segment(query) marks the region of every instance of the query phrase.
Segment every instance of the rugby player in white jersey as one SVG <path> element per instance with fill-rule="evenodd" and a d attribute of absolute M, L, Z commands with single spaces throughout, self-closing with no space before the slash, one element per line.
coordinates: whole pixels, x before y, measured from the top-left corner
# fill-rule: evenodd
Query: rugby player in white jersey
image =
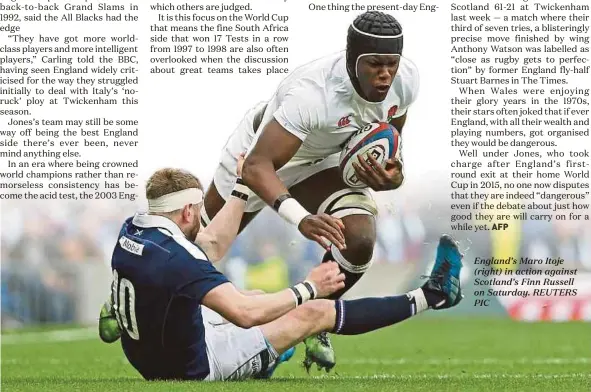
<path fill-rule="evenodd" d="M 335 260 L 346 277 L 345 287 L 328 298 L 338 299 L 359 280 L 369 268 L 376 238 L 376 206 L 368 190 L 350 189 L 343 183 L 338 166 L 339 155 L 344 145 L 354 133 L 370 122 L 389 122 L 401 133 L 405 123 L 409 107 L 416 98 L 418 87 L 418 72 L 413 63 L 402 56 L 403 38 L 401 26 L 393 16 L 378 12 L 366 12 L 355 19 L 348 29 L 346 50 L 320 59 L 298 68 L 280 84 L 274 96 L 267 102 L 260 103 L 250 110 L 231 136 L 223 149 L 219 167 L 206 194 L 201 214 L 203 227 L 208 225 L 229 198 L 236 180 L 237 158 L 242 151 L 249 151 L 243 169 L 243 181 L 256 195 L 249 198 L 240 229 L 244 228 L 264 206 L 271 206 L 286 220 L 295 225 L 306 238 L 316 241 L 327 249 L 323 262 Z M 358 177 L 376 192 L 397 189 L 403 182 L 402 161 L 389 160 L 385 168 L 359 160 L 356 169 Z M 335 357 L 327 335 L 323 333 L 306 340 L 306 368 L 315 363 L 329 371 L 335 364 Z"/>

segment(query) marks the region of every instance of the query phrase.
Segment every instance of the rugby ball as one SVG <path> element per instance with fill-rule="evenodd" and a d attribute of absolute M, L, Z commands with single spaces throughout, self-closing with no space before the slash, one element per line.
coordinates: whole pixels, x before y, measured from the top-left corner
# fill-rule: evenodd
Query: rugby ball
<path fill-rule="evenodd" d="M 352 164 L 354 161 L 359 165 L 358 156 L 364 157 L 365 161 L 369 163 L 368 154 L 371 154 L 382 167 L 385 167 L 387 160 L 393 158 L 400 159 L 400 146 L 401 140 L 399 132 L 390 124 L 383 122 L 375 122 L 366 125 L 347 142 L 340 155 L 340 168 L 342 179 L 346 185 L 352 188 L 364 188 L 368 186 L 359 179 L 358 179 Z"/>

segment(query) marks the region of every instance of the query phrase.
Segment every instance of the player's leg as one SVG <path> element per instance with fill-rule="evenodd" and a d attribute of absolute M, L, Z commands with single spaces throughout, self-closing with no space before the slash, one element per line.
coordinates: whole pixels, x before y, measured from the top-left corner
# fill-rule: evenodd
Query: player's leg
<path fill-rule="evenodd" d="M 325 256 L 323 261 L 333 260 L 337 262 L 342 272 L 346 275 L 345 288 L 333 294 L 330 299 L 338 299 L 356 283 L 369 268 L 376 239 L 376 224 L 375 217 L 377 210 L 375 203 L 367 190 L 349 188 L 342 182 L 339 169 L 335 166 L 321 171 L 309 177 L 290 188 L 290 192 L 308 211 L 328 214 L 340 218 L 345 226 L 344 233 L 347 249 L 340 252 L 335 246 Z"/>
<path fill-rule="evenodd" d="M 461 255 L 455 243 L 449 237 L 443 236 L 437 250 L 437 257 L 433 271 L 427 282 L 423 286 L 404 295 L 378 298 L 366 298 L 348 301 L 338 300 L 313 300 L 297 308 L 276 320 L 261 326 L 248 329 L 238 327 L 224 320 L 222 316 L 203 306 L 202 312 L 208 361 L 210 366 L 209 381 L 240 380 L 257 377 L 268 373 L 282 355 L 307 337 L 325 331 L 345 335 L 353 335 L 365 333 L 401 322 L 429 308 L 442 309 L 454 306 L 461 300 L 459 277 L 461 269 Z"/>
<path fill-rule="evenodd" d="M 307 178 L 291 188 L 290 193 L 309 211 L 328 214 L 342 219 L 345 226 L 344 234 L 347 248 L 341 252 L 334 246 L 324 256 L 322 262 L 335 260 L 346 277 L 345 282 L 345 287 L 332 295 L 330 299 L 338 299 L 358 281 L 369 268 L 376 239 L 376 229 L 375 216 L 378 210 L 368 190 L 350 189 L 342 182 L 339 169 L 335 167 L 330 167 Z M 328 370 L 336 365 L 333 348 L 327 335 L 323 333 L 306 340 L 306 359 L 304 364 L 308 370 L 313 362 Z M 326 161 L 327 166 L 331 161 Z"/>
<path fill-rule="evenodd" d="M 398 323 L 428 309 L 444 309 L 457 305 L 462 298 L 459 276 L 462 266 L 462 256 L 455 242 L 449 236 L 442 236 L 438 245 L 436 261 L 428 281 L 422 286 L 403 295 L 377 298 L 364 298 L 353 300 L 315 300 L 307 303 L 276 320 L 260 327 L 265 337 L 275 350 L 279 354 L 309 337 L 325 331 L 343 335 L 355 335 L 369 332 Z"/>
<path fill-rule="evenodd" d="M 202 307 L 202 312 L 205 335 L 206 347 L 210 370 L 207 381 L 217 381 L 240 380 L 255 378 L 268 378 L 276 366 L 277 361 L 288 360 L 291 356 L 293 350 L 278 354 L 265 338 L 260 328 L 251 328 L 247 329 L 241 328 L 227 321 L 220 315 L 206 307 Z"/>
<path fill-rule="evenodd" d="M 428 308 L 420 289 L 416 289 L 417 295 L 407 295 L 379 298 L 369 298 L 350 301 L 314 300 L 307 303 L 274 321 L 259 327 L 244 329 L 222 320 L 221 316 L 209 310 L 214 316 L 208 315 L 207 308 L 203 308 L 203 318 L 205 329 L 205 337 L 210 370 L 209 381 L 242 380 L 252 378 L 267 378 L 270 371 L 274 370 L 277 362 L 282 356 L 307 337 L 326 331 L 346 335 L 360 334 L 400 322 Z"/>

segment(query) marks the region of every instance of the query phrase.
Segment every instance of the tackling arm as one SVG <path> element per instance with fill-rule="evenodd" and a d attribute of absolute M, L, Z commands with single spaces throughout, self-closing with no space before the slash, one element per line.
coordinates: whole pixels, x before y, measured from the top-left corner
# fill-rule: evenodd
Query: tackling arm
<path fill-rule="evenodd" d="M 204 251 L 207 254 L 210 261 L 215 262 L 221 260 L 227 252 L 238 234 L 239 228 L 245 209 L 245 199 L 248 199 L 250 192 L 248 188 L 240 184 L 236 184 L 234 191 L 229 199 L 215 216 L 207 227 L 197 234 L 195 241 Z M 239 178 L 242 176 L 242 170 L 244 162 L 244 153 L 238 157 L 237 174 Z"/>
<path fill-rule="evenodd" d="M 247 294 L 240 292 L 232 283 L 225 283 L 211 290 L 203 299 L 203 305 L 222 315 L 225 319 L 242 328 L 248 328 L 266 323 L 276 319 L 295 308 L 295 304 L 294 297 L 290 289 L 283 290 L 277 293 L 267 294 Z"/>
<path fill-rule="evenodd" d="M 259 294 L 252 292 L 247 293 L 241 292 L 230 282 L 222 284 L 210 290 L 202 299 L 203 305 L 215 311 L 227 320 L 240 327 L 247 328 L 267 323 L 280 317 L 310 299 L 323 298 L 344 287 L 344 274 L 340 270 L 336 262 L 327 262 L 319 265 L 310 272 L 305 282 L 279 292 L 270 294 Z"/>
<path fill-rule="evenodd" d="M 215 216 L 207 227 L 197 235 L 195 241 L 203 250 L 207 255 L 210 261 L 215 262 L 221 260 L 230 248 L 238 233 L 240 224 L 245 208 L 245 202 L 241 199 L 234 197 L 230 197 L 229 199 Z"/>

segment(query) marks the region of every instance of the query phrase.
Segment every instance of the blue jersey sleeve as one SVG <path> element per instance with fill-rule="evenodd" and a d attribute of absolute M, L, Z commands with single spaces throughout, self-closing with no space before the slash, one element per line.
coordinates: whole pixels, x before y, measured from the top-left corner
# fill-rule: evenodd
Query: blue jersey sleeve
<path fill-rule="evenodd" d="M 176 288 L 179 295 L 187 296 L 200 302 L 207 293 L 214 288 L 222 284 L 229 282 L 230 281 L 208 261 L 202 260 L 189 259 L 184 262 L 183 275 L 182 283 Z"/>

